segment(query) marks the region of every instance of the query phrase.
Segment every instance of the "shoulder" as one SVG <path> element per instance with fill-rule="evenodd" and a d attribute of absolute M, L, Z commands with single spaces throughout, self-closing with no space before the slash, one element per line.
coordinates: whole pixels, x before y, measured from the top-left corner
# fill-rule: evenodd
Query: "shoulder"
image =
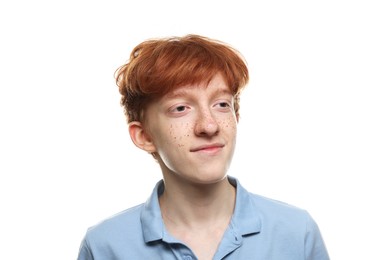
<path fill-rule="evenodd" d="M 256 194 L 247 190 L 239 183 L 237 179 L 230 177 L 230 181 L 237 189 L 237 193 L 236 206 L 238 210 L 242 212 L 246 212 L 245 215 L 255 215 L 260 216 L 263 221 L 268 219 L 278 221 L 287 220 L 290 222 L 295 219 L 304 219 L 310 216 L 305 209 L 296 206 L 285 202 L 267 197 L 262 195 Z"/>
<path fill-rule="evenodd" d="M 255 207 L 268 211 L 272 213 L 278 213 L 301 214 L 307 214 L 306 210 L 295 205 L 282 201 L 249 192 L 249 196 L 251 200 Z"/>
<path fill-rule="evenodd" d="M 294 234 L 301 237 L 305 235 L 308 227 L 312 225 L 313 220 L 306 210 L 291 204 L 270 198 L 247 191 L 236 179 L 230 179 L 231 183 L 237 187 L 237 193 L 235 215 L 236 224 L 237 223 L 244 219 L 248 223 L 252 223 L 253 227 L 258 226 L 263 232 L 270 232 L 270 234 L 289 235 Z M 249 224 L 238 224 L 246 229 L 247 229 Z"/>
<path fill-rule="evenodd" d="M 122 259 L 123 255 L 127 259 L 139 259 L 139 256 L 145 253 L 144 236 L 141 221 L 141 215 L 145 207 L 145 203 L 144 203 L 123 211 L 108 218 L 88 228 L 79 250 L 79 256 L 78 260 L 89 260 L 93 259 L 97 260 L 110 259 Z"/>
<path fill-rule="evenodd" d="M 316 241 L 319 243 L 322 241 L 321 234 L 317 224 L 310 214 L 307 210 L 288 203 L 251 193 L 250 196 L 252 202 L 254 206 L 254 209 L 261 219 L 263 232 L 271 234 L 278 234 L 281 236 L 287 236 L 291 238 L 295 237 L 297 239 L 301 241 L 305 240 L 308 243 Z"/>
<path fill-rule="evenodd" d="M 260 195 L 252 193 L 249 193 L 250 199 L 254 206 L 255 210 L 258 210 L 259 212 L 265 219 L 270 218 L 278 220 L 285 220 L 289 222 L 295 220 L 300 222 L 309 220 L 311 217 L 306 209 L 301 208 L 295 205 L 282 201 L 270 198 Z"/>
<path fill-rule="evenodd" d="M 86 235 L 86 240 L 92 240 L 96 242 L 104 240 L 111 240 L 120 239 L 121 236 L 133 236 L 141 233 L 142 231 L 140 223 L 140 215 L 145 204 L 140 204 L 130 208 L 111 216 L 96 224 L 88 228 Z"/>
<path fill-rule="evenodd" d="M 306 210 L 291 204 L 252 193 L 248 193 L 248 202 L 251 206 L 253 211 L 253 215 L 258 216 L 261 223 L 261 227 L 260 236 L 256 236 L 264 243 L 275 249 L 279 255 L 281 253 L 292 256 L 295 255 L 305 256 L 305 259 L 329 259 L 326 248 L 319 229 L 315 221 Z"/>

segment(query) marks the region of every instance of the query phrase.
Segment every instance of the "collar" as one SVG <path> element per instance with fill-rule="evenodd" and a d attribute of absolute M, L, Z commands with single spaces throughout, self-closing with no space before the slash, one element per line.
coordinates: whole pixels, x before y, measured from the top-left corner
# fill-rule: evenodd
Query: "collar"
<path fill-rule="evenodd" d="M 231 222 L 230 224 L 235 231 L 242 236 L 248 235 L 261 232 L 262 223 L 261 219 L 260 214 L 256 209 L 251 198 L 251 194 L 243 187 L 241 185 L 237 179 L 229 176 L 228 179 L 231 184 L 236 188 L 236 202 L 234 211 Z"/>
<path fill-rule="evenodd" d="M 233 233 L 242 236 L 259 233 L 262 225 L 260 216 L 258 211 L 256 211 L 252 201 L 250 193 L 241 186 L 237 179 L 229 176 L 228 179 L 231 184 L 236 188 L 236 202 L 234 212 L 229 227 Z M 164 240 L 171 243 L 173 239 L 168 233 L 165 228 L 162 218 L 161 211 L 159 204 L 158 197 L 164 192 L 164 183 L 161 179 L 156 185 L 149 199 L 145 202 L 144 207 L 141 213 L 141 223 L 144 239 L 146 243 L 158 240 Z"/>

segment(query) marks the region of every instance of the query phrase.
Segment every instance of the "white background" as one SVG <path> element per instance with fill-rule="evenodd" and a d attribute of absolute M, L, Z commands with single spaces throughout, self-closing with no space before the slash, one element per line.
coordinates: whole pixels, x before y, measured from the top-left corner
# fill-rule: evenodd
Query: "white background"
<path fill-rule="evenodd" d="M 145 200 L 156 182 L 161 178 L 158 167 L 150 157 L 134 147 L 130 140 L 113 75 L 116 68 L 125 63 L 134 45 L 148 38 L 196 33 L 224 41 L 236 47 L 246 57 L 251 75 L 250 82 L 242 97 L 238 145 L 230 174 L 237 177 L 248 190 L 307 209 L 318 223 L 332 259 L 390 259 L 389 189 L 390 157 L 390 10 L 387 1 L 254 1 L 59 1 L 25 1 L 5 1 L 0 4 L 0 134 L 0 259 L 76 259 L 79 245 L 87 228 L 105 218 Z"/>

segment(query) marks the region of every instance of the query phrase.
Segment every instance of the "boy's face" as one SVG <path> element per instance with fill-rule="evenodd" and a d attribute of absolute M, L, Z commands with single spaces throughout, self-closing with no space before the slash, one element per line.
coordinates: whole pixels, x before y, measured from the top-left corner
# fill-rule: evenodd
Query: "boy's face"
<path fill-rule="evenodd" d="M 234 152 L 236 140 L 237 122 L 234 107 L 234 98 L 229 88 L 221 75 L 217 74 L 208 85 L 185 86 L 177 89 L 148 106 L 145 116 L 146 120 L 143 126 L 149 136 L 162 168 L 164 175 L 169 174 L 174 178 L 179 178 L 199 184 L 214 183 L 223 179 L 226 175 Z"/>

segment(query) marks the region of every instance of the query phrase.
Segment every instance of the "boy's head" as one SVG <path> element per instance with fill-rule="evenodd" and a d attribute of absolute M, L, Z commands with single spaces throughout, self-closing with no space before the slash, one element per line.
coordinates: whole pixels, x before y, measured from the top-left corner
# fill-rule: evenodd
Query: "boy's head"
<path fill-rule="evenodd" d="M 194 85 L 209 82 L 216 74 L 220 73 L 230 88 L 235 100 L 234 108 L 238 119 L 239 109 L 239 96 L 242 89 L 247 83 L 249 79 L 248 70 L 245 62 L 239 52 L 226 44 L 212 39 L 196 35 L 188 35 L 183 37 L 176 37 L 148 40 L 135 47 L 131 53 L 129 61 L 118 69 L 116 75 L 116 80 L 121 96 L 121 103 L 124 108 L 128 123 L 135 121 L 144 121 L 143 113 L 150 102 L 160 98 L 178 88 L 187 85 Z"/>

